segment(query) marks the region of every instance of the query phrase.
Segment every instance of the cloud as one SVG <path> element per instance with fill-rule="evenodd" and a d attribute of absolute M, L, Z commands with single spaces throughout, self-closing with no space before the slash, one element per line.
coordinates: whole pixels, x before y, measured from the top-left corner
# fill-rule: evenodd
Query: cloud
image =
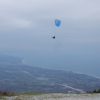
<path fill-rule="evenodd" d="M 91 32 L 97 32 L 99 31 L 100 21 L 100 5 L 99 7 L 100 1 L 98 0 L 93 1 L 89 0 L 50 0 L 8 0 L 1 0 L 0 3 L 0 28 L 1 30 L 24 29 L 29 29 L 30 32 L 30 29 L 32 33 L 38 36 L 38 35 L 41 36 L 47 35 L 49 36 L 55 32 L 54 20 L 56 18 L 61 19 L 62 21 L 62 23 L 58 33 L 61 33 L 66 36 L 67 35 L 75 37 L 74 33 L 77 33 L 77 35 L 80 35 L 80 31 L 86 38 L 86 36 L 91 34 Z M 88 33 L 87 35 L 84 33 Z M 71 35 L 68 34 L 70 33 Z M 53 29 L 54 31 L 52 31 Z M 25 33 L 24 31 L 23 33 Z"/>
<path fill-rule="evenodd" d="M 14 19 L 10 21 L 11 25 L 18 28 L 27 28 L 31 27 L 31 21 L 26 20 L 22 19 Z"/>
<path fill-rule="evenodd" d="M 65 0 L 67 1 L 63 0 L 47 0 L 49 1 L 44 0 L 40 1 L 42 0 L 19 0 L 21 1 L 17 0 L 8 0 L 10 1 L 5 0 L 1 0 L 0 3 L 0 8 L 2 8 L 1 12 L 2 11 L 6 13 L 12 14 L 13 16 L 13 14 L 17 16 L 27 18 L 25 17 L 30 18 L 56 18 L 54 17 L 63 18 L 78 18 L 76 19 L 81 18 L 85 18 L 89 17 L 93 18 L 94 16 L 96 17 L 98 17 L 94 15 L 99 15 L 100 17 L 100 14 L 98 14 L 98 11 L 100 11 L 100 7 L 99 5 L 100 1 L 98 0 L 94 1 L 96 2 L 90 0 L 86 1 L 88 0 L 81 1 L 83 0 Z"/>
<path fill-rule="evenodd" d="M 20 29 L 24 30 L 20 32 L 25 33 L 27 28 L 32 34 L 32 36 L 50 36 L 54 35 L 55 29 L 56 31 L 54 24 L 54 19 L 57 18 L 62 20 L 61 26 L 59 30 L 57 33 L 58 36 L 69 37 L 70 42 L 75 40 L 74 38 L 78 36 L 82 35 L 88 42 L 87 36 L 89 37 L 91 34 L 92 32 L 92 37 L 99 34 L 100 28 L 99 30 L 100 22 L 100 8 L 99 3 L 100 5 L 100 0 L 77 0 L 0 0 L 0 30 L 10 30 L 15 29 L 16 33 L 18 32 L 16 30 Z M 91 38 L 91 40 L 96 40 Z M 82 39 L 83 42 L 85 39 Z M 29 36 L 29 32 L 27 32 L 28 34 Z M 9 32 L 5 33 L 8 34 L 8 33 Z M 79 41 L 81 41 L 80 38 Z M 64 37 L 63 39 L 65 39 Z M 94 33 L 95 32 L 97 33 Z"/>

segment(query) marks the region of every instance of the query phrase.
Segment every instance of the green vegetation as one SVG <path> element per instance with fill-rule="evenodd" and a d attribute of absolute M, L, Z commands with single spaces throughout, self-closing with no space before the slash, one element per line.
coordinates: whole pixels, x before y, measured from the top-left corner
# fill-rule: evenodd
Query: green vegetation
<path fill-rule="evenodd" d="M 87 93 L 100 93 L 100 89 L 96 90 L 96 89 L 92 91 L 88 91 Z"/>

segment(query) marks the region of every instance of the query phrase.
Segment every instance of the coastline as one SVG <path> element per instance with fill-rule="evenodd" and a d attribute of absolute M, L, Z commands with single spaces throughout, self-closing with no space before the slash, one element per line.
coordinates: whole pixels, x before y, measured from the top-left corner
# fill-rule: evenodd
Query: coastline
<path fill-rule="evenodd" d="M 72 72 L 73 73 L 86 75 L 92 77 L 99 79 L 100 79 L 99 77 L 87 74 L 78 72 L 73 71 L 69 70 L 65 70 L 57 69 L 48 68 L 40 67 L 36 67 L 39 68 L 47 69 L 54 70 L 63 71 Z M 27 58 L 23 58 L 22 61 L 23 64 L 26 65 L 35 67 L 37 66 L 31 65 L 29 64 L 24 62 L 25 59 L 27 59 Z"/>
<path fill-rule="evenodd" d="M 29 64 L 25 64 L 24 59 L 27 59 L 25 58 L 24 58 L 21 60 L 22 64 L 27 65 Z"/>
<path fill-rule="evenodd" d="M 82 74 L 77 73 L 73 71 L 63 70 L 58 70 L 60 69 L 58 67 L 54 67 L 57 68 L 59 69 L 48 68 L 37 67 L 31 66 L 27 63 L 25 63 L 29 61 L 31 65 L 31 60 L 33 65 L 34 63 L 34 59 L 28 59 L 28 61 L 25 60 L 27 60 L 25 56 L 25 58 L 18 59 L 20 58 L 14 58 L 16 62 L 16 63 L 13 64 L 13 62 L 9 65 L 5 66 L 4 64 L 5 70 L 1 69 L 1 76 L 3 72 L 4 74 L 5 75 L 7 75 L 7 79 L 12 80 L 12 76 L 14 77 L 12 83 L 18 83 L 18 84 L 15 84 L 13 88 L 13 85 L 11 86 L 13 91 L 29 91 L 27 90 L 34 91 L 57 91 L 67 91 L 65 92 L 71 91 L 80 92 L 79 88 L 80 89 L 84 90 L 82 91 L 87 91 L 91 87 L 91 89 L 98 88 L 99 88 L 99 85 L 100 79 L 94 78 L 95 77 L 90 77 L 86 75 L 81 73 Z M 38 90 L 38 85 L 37 87 L 33 87 L 33 83 L 34 84 L 36 83 L 37 86 L 37 81 L 40 87 Z M 9 58 L 8 61 L 11 60 L 13 61 L 13 56 L 10 60 Z M 20 88 L 19 89 L 20 85 L 17 85 L 20 84 L 21 84 L 22 88 Z M 87 83 L 88 85 L 89 83 L 90 87 L 87 87 Z M 19 88 L 18 90 L 14 87 L 18 87 Z M 7 84 L 8 88 L 9 88 L 9 83 L 8 86 Z M 35 64 L 38 62 L 39 62 L 38 60 Z M 15 66 L 14 68 L 13 70 L 13 66 Z M 7 80 L 7 82 L 11 82 L 9 81 Z M 18 81 L 15 80 L 18 79 Z M 24 84 L 21 83 L 25 82 L 24 83 Z M 45 90 L 46 88 L 48 90 Z M 24 86 L 25 83 L 25 88 Z M 10 71 L 9 69 L 10 67 Z M 14 72 L 14 76 L 13 74 Z M 5 77 L 4 75 L 4 79 Z M 28 83 L 28 87 L 27 85 Z M 31 85 L 31 89 L 30 87 Z M 86 87 L 84 87 L 85 85 Z M 40 66 L 40 63 L 39 64 Z M 5 82 L 6 84 L 6 81 Z M 94 84 L 95 83 L 97 84 Z M 45 86 L 45 89 L 44 88 Z"/>

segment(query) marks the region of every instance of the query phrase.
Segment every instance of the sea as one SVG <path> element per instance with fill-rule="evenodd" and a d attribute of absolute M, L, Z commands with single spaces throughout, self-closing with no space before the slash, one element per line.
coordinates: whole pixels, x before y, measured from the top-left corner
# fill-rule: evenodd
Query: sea
<path fill-rule="evenodd" d="M 59 56 L 55 55 L 57 56 L 52 55 L 46 56 L 47 55 L 42 56 L 44 55 L 40 56 L 39 56 L 32 55 L 28 56 L 22 60 L 23 63 L 28 65 L 41 68 L 50 69 L 59 70 L 68 71 L 72 71 L 77 73 L 84 74 L 92 76 L 99 78 L 100 78 L 100 63 L 99 59 L 95 59 L 91 57 L 90 58 L 86 57 L 88 58 L 82 57 L 75 57 L 73 56 L 71 57 L 67 55 L 68 56 L 64 55 L 66 56 L 62 55 L 64 56 L 58 55 Z"/>

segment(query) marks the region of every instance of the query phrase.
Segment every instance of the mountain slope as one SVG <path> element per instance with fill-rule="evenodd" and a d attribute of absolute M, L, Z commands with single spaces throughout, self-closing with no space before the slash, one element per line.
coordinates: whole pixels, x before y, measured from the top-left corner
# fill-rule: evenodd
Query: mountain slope
<path fill-rule="evenodd" d="M 70 94 L 56 93 L 50 93 L 52 94 L 48 93 L 50 94 L 45 94 L 31 95 L 22 95 L 16 96 L 6 97 L 2 97 L 5 98 L 1 100 L 99 100 L 100 98 L 100 94 Z"/>
<path fill-rule="evenodd" d="M 75 92 L 82 92 L 100 88 L 100 79 L 90 76 L 67 71 L 55 70 L 39 68 L 31 66 L 26 65 L 21 62 L 22 59 L 20 58 L 14 58 L 10 56 L 10 57 L 7 56 L 8 61 L 6 60 L 5 62 L 6 56 L 3 58 L 4 60 L 5 61 L 1 60 L 0 63 L 0 90 L 8 89 L 8 90 L 16 92 L 32 91 L 33 92 L 66 92 L 70 91 Z M 14 59 L 14 61 L 12 60 L 10 59 Z"/>

